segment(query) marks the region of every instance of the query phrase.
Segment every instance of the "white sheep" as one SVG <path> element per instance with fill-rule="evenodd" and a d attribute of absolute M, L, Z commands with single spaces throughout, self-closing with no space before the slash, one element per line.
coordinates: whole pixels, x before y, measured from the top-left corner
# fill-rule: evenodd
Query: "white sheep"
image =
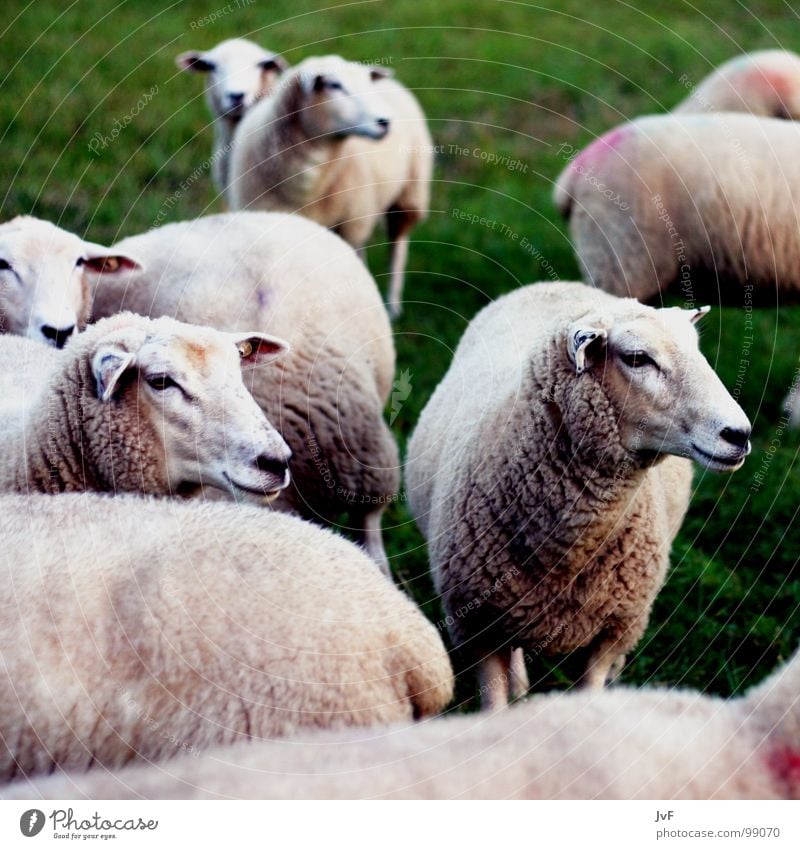
<path fill-rule="evenodd" d="M 411 229 L 428 214 L 433 148 L 424 115 L 416 99 L 382 67 L 362 65 L 334 56 L 308 58 L 283 75 L 272 93 L 247 112 L 235 134 L 231 159 L 229 199 L 233 209 L 262 209 L 300 213 L 336 231 L 355 248 L 362 249 L 380 217 L 386 215 L 388 239 L 392 247 L 389 305 L 392 316 L 400 313 L 405 266 Z"/>
<path fill-rule="evenodd" d="M 762 116 L 796 120 L 800 115 L 800 56 L 790 51 L 782 50 L 764 50 L 741 55 L 723 63 L 691 90 L 690 95 L 673 109 L 674 113 L 743 112 Z"/>
<path fill-rule="evenodd" d="M 399 484 L 399 460 L 395 441 L 382 415 L 394 378 L 395 356 L 391 329 L 374 280 L 351 248 L 333 234 L 305 218 L 276 213 L 230 213 L 169 225 L 122 241 L 117 248 L 138 252 L 147 270 L 122 275 L 118 280 L 101 279 L 96 291 L 92 315 L 103 318 L 125 308 L 153 316 L 164 315 L 229 330 L 252 326 L 279 335 L 290 343 L 291 351 L 272 368 L 259 370 L 248 384 L 259 404 L 292 448 L 292 485 L 275 504 L 280 509 L 294 509 L 307 518 L 336 523 L 345 512 L 373 558 L 388 572 L 381 534 L 381 513 L 396 497 Z"/>
<path fill-rule="evenodd" d="M 571 161 L 556 182 L 555 201 L 569 222 L 571 236 L 585 280 L 617 295 L 629 294 L 642 300 L 650 300 L 672 286 L 691 302 L 702 292 L 725 302 L 754 304 L 797 301 L 800 296 L 800 256 L 795 239 L 800 223 L 797 202 L 800 186 L 800 169 L 795 152 L 800 144 L 800 127 L 796 122 L 732 113 L 727 114 L 648 116 L 619 127 L 597 140 Z"/>
<path fill-rule="evenodd" d="M 555 191 L 556 202 L 569 221 L 571 235 L 586 281 L 615 294 L 651 299 L 670 286 L 679 286 L 689 300 L 704 276 L 711 275 L 718 298 L 741 300 L 745 286 L 752 296 L 796 299 L 800 290 L 800 265 L 794 235 L 798 227 L 797 195 L 800 190 L 800 169 L 794 153 L 800 143 L 800 127 L 797 123 L 728 112 L 720 115 L 670 115 L 641 117 L 602 136 L 572 160 L 559 177 Z"/>
<path fill-rule="evenodd" d="M 183 324 L 168 318 L 152 320 L 129 314 L 102 321 L 72 339 L 61 352 L 20 337 L 0 336 L 0 491 L 58 493 L 90 490 L 160 494 L 186 494 L 207 485 L 244 498 L 274 499 L 289 483 L 289 449 L 245 387 L 240 366 L 266 362 L 286 352 L 284 341 L 261 333 L 233 334 Z"/>
<path fill-rule="evenodd" d="M 5 799 L 226 798 L 273 799 L 363 799 L 386 798 L 439 799 L 800 799 L 800 659 L 796 653 L 788 663 L 742 697 L 726 700 L 696 692 L 659 688 L 618 688 L 598 692 L 556 693 L 536 697 L 493 716 L 455 716 L 369 734 L 350 732 L 306 734 L 292 739 L 221 747 L 195 758 L 185 756 L 159 766 L 130 766 L 114 773 L 70 774 L 17 782 L 1 793 Z"/>
<path fill-rule="evenodd" d="M 58 496 L 5 496 L 0 499 L 3 597 L 0 603 L 0 780 L 63 768 L 120 767 L 133 759 L 162 760 L 185 751 L 194 753 L 216 744 L 288 734 L 303 728 L 369 726 L 425 717 L 442 709 L 452 697 L 453 677 L 447 653 L 436 630 L 411 601 L 380 574 L 368 557 L 349 541 L 297 518 L 245 506 L 80 494 Z"/>
<path fill-rule="evenodd" d="M 231 143 L 236 128 L 245 113 L 257 100 L 270 92 L 280 75 L 288 66 L 282 57 L 263 48 L 252 41 L 237 38 L 223 41 L 208 51 L 186 51 L 176 57 L 176 65 L 183 70 L 206 74 L 205 94 L 214 125 L 214 145 L 212 153 L 212 176 L 219 191 L 224 192 L 228 184 Z"/>
<path fill-rule="evenodd" d="M 61 348 L 73 332 L 85 326 L 90 305 L 87 271 L 108 275 L 140 266 L 138 260 L 85 240 L 48 222 L 28 216 L 20 216 L 0 225 L 0 332 L 25 336 Z"/>
<path fill-rule="evenodd" d="M 707 310 L 655 309 L 576 283 L 541 283 L 523 287 L 487 306 L 471 323 L 458 346 L 451 366 L 424 410 L 407 448 L 406 479 L 410 507 L 428 543 L 431 569 L 445 608 L 445 622 L 462 657 L 479 665 L 484 707 L 504 706 L 512 649 L 519 648 L 533 655 L 558 655 L 582 648 L 588 657 L 582 684 L 599 688 L 616 673 L 645 630 L 653 601 L 665 578 L 671 544 L 688 506 L 691 483 L 691 459 L 717 472 L 736 470 L 749 452 L 750 424 L 700 352 L 694 324 Z"/>

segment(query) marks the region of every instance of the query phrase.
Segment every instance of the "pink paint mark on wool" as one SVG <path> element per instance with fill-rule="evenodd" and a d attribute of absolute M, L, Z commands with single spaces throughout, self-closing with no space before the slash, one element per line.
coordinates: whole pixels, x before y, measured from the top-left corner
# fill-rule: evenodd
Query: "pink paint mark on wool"
<path fill-rule="evenodd" d="M 761 68 L 757 66 L 750 68 L 745 77 L 745 84 L 756 90 L 772 89 L 779 97 L 783 98 L 791 94 L 792 85 L 790 80 L 783 72 L 776 70 Z"/>
<path fill-rule="evenodd" d="M 589 167 L 597 167 L 601 161 L 617 148 L 633 131 L 627 127 L 621 127 L 610 131 L 594 141 L 570 162 L 572 169 L 579 172 Z"/>
<path fill-rule="evenodd" d="M 775 777 L 787 791 L 787 798 L 800 799 L 800 750 L 787 746 L 783 746 L 774 748 L 767 756 L 767 763 L 770 770 Z"/>

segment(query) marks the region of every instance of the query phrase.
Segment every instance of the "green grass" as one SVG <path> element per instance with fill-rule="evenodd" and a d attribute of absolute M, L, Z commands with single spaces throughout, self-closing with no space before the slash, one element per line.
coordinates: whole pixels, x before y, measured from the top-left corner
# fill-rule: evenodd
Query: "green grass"
<path fill-rule="evenodd" d="M 150 2 L 7 3 L 2 41 L 0 116 L 3 155 L 2 218 L 33 212 L 104 243 L 147 229 L 176 193 L 167 221 L 222 209 L 206 176 L 183 188 L 183 180 L 210 155 L 210 132 L 199 80 L 177 73 L 172 58 L 181 50 L 207 47 L 234 35 L 250 37 L 296 61 L 313 53 L 338 52 L 355 59 L 388 59 L 399 77 L 414 90 L 425 107 L 436 143 L 445 147 L 436 164 L 432 217 L 415 234 L 406 291 L 411 302 L 397 328 L 398 368 L 410 370 L 413 390 L 394 426 L 403 445 L 427 399 L 449 364 L 450 353 L 473 314 L 491 299 L 525 282 L 547 278 L 550 266 L 564 279 L 578 274 L 565 232 L 550 202 L 551 185 L 564 164 L 561 145 L 580 146 L 619 121 L 646 112 L 667 110 L 686 94 L 680 75 L 697 82 L 715 65 L 740 51 L 775 46 L 800 50 L 798 19 L 783 2 L 732 3 L 728 0 L 704 0 L 701 11 L 684 3 L 594 4 L 569 0 L 544 5 L 496 0 L 378 1 L 331 4 L 257 0 L 201 28 L 191 24 L 227 2 L 183 2 L 158 9 Z M 651 627 L 623 676 L 626 681 L 680 683 L 726 694 L 757 680 L 792 651 L 800 634 L 797 510 L 800 504 L 799 435 L 780 431 L 780 403 L 799 361 L 800 310 L 758 311 L 753 320 L 751 358 L 738 387 L 739 398 L 755 425 L 754 452 L 742 471 L 729 477 L 698 473 L 694 501 L 675 548 L 672 573 L 656 604 Z M 398 578 L 433 618 L 439 611 L 428 577 L 424 544 L 401 501 L 387 516 L 386 535 Z M 746 327 L 744 313 L 726 308 L 705 326 L 702 346 L 729 388 L 736 384 Z M 87 146 L 95 133 L 108 134 L 155 85 L 159 90 L 110 146 L 92 155 Z M 381 286 L 385 285 L 386 251 L 380 244 L 370 252 L 370 264 Z M 571 673 L 569 663 L 544 669 L 543 687 L 564 682 Z M 495 222 L 494 229 L 457 221 L 453 209 L 477 213 Z M 520 162 L 514 169 L 485 163 L 482 151 Z M 460 694 L 470 696 L 471 682 L 462 682 Z M 535 250 L 520 247 L 524 236 Z"/>

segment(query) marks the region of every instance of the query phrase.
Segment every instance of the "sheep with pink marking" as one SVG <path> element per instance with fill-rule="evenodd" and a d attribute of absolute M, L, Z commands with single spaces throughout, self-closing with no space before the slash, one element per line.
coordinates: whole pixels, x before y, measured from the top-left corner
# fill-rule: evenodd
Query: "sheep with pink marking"
<path fill-rule="evenodd" d="M 643 117 L 608 132 L 570 161 L 557 180 L 553 200 L 567 221 L 584 280 L 610 292 L 649 301 L 670 287 L 680 287 L 689 302 L 695 300 L 702 285 L 704 298 L 713 297 L 720 301 L 741 301 L 746 288 L 757 301 L 796 301 L 800 295 L 800 253 L 797 238 L 800 222 L 797 198 L 800 193 L 800 126 L 794 122 L 736 113 L 714 115 L 685 114 Z"/>
<path fill-rule="evenodd" d="M 674 113 L 725 112 L 745 112 L 755 115 L 796 120 L 800 115 L 800 56 L 790 51 L 780 50 L 764 50 L 738 56 L 721 65 L 694 88 L 684 75 L 681 79 L 692 91 L 687 97 L 673 109 Z"/>
<path fill-rule="evenodd" d="M 390 733 L 360 732 L 325 733 L 216 749 L 197 758 L 185 756 L 161 765 L 132 765 L 114 773 L 65 774 L 19 782 L 5 790 L 4 799 L 124 798 L 173 799 L 209 798 L 292 799 L 414 798 L 419 799 L 800 799 L 800 658 L 796 653 L 788 663 L 742 696 L 726 700 L 694 691 L 650 687 L 540 696 L 493 716 L 458 716 L 390 729 Z"/>

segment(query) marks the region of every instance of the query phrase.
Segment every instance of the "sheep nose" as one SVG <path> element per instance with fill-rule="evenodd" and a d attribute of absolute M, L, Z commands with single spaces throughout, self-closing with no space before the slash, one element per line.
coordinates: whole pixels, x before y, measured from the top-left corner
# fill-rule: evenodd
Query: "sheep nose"
<path fill-rule="evenodd" d="M 49 325 L 42 325 L 40 329 L 43 336 L 52 344 L 58 348 L 63 348 L 65 344 L 75 329 L 74 325 L 62 328 L 55 328 Z"/>
<path fill-rule="evenodd" d="M 242 93 L 237 92 L 235 93 L 229 93 L 228 96 L 230 102 L 232 106 L 237 106 L 242 105 L 245 95 Z"/>
<path fill-rule="evenodd" d="M 720 433 L 720 437 L 724 440 L 738 448 L 745 448 L 749 441 L 751 434 L 751 428 L 742 429 L 726 427 Z"/>
<path fill-rule="evenodd" d="M 390 120 L 387 118 L 377 118 L 376 123 L 380 128 L 388 132 L 390 125 Z"/>
<path fill-rule="evenodd" d="M 255 462 L 256 466 L 259 470 L 273 475 L 280 480 L 284 480 L 288 469 L 288 465 L 287 461 L 279 459 L 263 454 L 257 457 Z"/>

